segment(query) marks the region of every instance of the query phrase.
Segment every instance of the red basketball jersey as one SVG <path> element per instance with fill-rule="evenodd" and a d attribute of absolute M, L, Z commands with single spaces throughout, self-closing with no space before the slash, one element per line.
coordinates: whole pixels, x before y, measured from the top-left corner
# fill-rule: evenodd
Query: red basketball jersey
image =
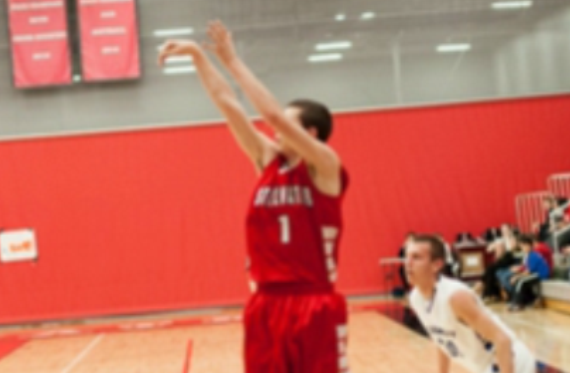
<path fill-rule="evenodd" d="M 337 275 L 338 245 L 343 229 L 341 205 L 348 183 L 347 174 L 343 168 L 341 172 L 342 191 L 339 197 L 326 196 L 314 186 L 306 164 L 301 161 L 296 167 L 288 168 L 284 157 L 279 156 L 266 167 L 257 185 L 251 201 L 247 218 L 247 238 L 251 277 L 259 284 L 270 283 L 299 283 L 325 285 L 335 283 Z"/>

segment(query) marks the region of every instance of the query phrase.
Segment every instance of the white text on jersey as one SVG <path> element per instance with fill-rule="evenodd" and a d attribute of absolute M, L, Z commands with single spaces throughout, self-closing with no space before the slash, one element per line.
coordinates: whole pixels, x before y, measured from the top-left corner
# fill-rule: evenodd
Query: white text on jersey
<path fill-rule="evenodd" d="M 271 187 L 267 186 L 265 187 L 261 187 L 257 192 L 254 203 L 254 206 L 258 206 L 275 207 L 289 205 L 303 205 L 309 207 L 313 207 L 313 199 L 311 189 L 307 187 L 295 186 L 285 186 Z"/>

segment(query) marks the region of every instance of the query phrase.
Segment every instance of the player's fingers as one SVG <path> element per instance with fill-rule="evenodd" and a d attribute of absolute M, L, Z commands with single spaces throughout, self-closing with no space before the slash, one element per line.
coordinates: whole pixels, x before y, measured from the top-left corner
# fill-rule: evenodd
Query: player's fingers
<path fill-rule="evenodd" d="M 218 21 L 217 25 L 218 31 L 222 37 L 223 37 L 226 39 L 230 37 L 231 35 L 231 31 L 220 21 Z"/>
<path fill-rule="evenodd" d="M 223 25 L 220 20 L 216 20 L 214 23 L 214 27 L 213 27 L 215 31 L 217 36 L 221 39 L 223 39 L 225 35 L 225 29 L 223 26 Z"/>
<path fill-rule="evenodd" d="M 217 43 L 220 43 L 224 41 L 223 34 L 224 33 L 221 33 L 218 27 L 214 26 L 212 29 L 212 32 Z"/>
<path fill-rule="evenodd" d="M 216 20 L 216 25 L 219 31 L 222 32 L 227 31 L 227 29 L 221 20 L 217 19 L 219 20 Z"/>
<path fill-rule="evenodd" d="M 217 34 L 217 30 L 215 21 L 210 21 L 208 24 L 208 33 L 214 36 Z"/>
<path fill-rule="evenodd" d="M 160 49 L 161 53 L 170 53 L 174 51 L 176 49 L 177 45 L 174 41 L 170 41 L 170 40 L 162 44 L 161 48 Z"/>
<path fill-rule="evenodd" d="M 212 42 L 216 42 L 217 40 L 215 32 L 211 23 L 207 30 L 207 34 L 209 38 Z"/>
<path fill-rule="evenodd" d="M 167 54 L 163 53 L 160 53 L 158 57 L 158 64 L 161 68 L 163 66 L 166 59 L 168 57 Z"/>
<path fill-rule="evenodd" d="M 219 29 L 222 34 L 224 34 L 224 35 L 229 33 L 229 31 L 227 27 L 220 21 L 219 20 L 218 27 Z"/>

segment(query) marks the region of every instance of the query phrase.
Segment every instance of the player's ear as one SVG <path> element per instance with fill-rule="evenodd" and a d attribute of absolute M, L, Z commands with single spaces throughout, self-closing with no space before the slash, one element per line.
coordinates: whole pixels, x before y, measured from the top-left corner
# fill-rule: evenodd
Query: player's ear
<path fill-rule="evenodd" d="M 310 135 L 314 138 L 317 139 L 318 137 L 318 132 L 316 128 L 314 127 L 309 127 L 307 130 Z"/>
<path fill-rule="evenodd" d="M 436 260 L 432 263 L 434 264 L 434 268 L 438 275 L 443 273 L 444 267 L 444 261 L 442 260 Z"/>

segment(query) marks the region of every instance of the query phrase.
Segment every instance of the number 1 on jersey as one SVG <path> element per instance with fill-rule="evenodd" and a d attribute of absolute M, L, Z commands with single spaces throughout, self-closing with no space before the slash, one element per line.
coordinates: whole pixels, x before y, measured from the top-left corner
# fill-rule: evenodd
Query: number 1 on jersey
<path fill-rule="evenodd" d="M 289 244 L 291 239 L 290 234 L 290 223 L 289 216 L 285 215 L 281 215 L 279 218 L 280 225 L 281 241 L 282 244 Z"/>

